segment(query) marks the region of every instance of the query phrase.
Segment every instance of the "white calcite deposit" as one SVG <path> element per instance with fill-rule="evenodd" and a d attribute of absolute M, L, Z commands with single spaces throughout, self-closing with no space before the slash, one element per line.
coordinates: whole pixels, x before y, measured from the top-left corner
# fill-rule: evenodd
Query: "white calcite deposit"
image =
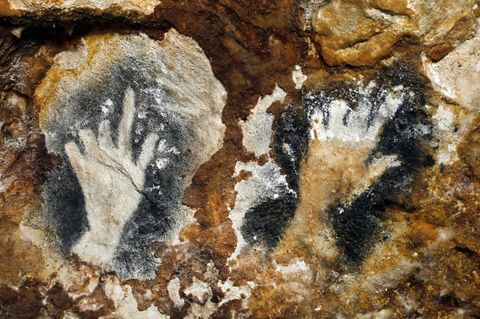
<path fill-rule="evenodd" d="M 478 101 L 480 97 L 480 28 L 478 28 L 474 37 L 461 44 L 440 61 L 435 63 L 424 57 L 424 65 L 427 75 L 431 81 L 434 89 L 442 94 L 451 101 L 462 106 L 477 110 L 479 109 Z"/>
<path fill-rule="evenodd" d="M 259 99 L 251 114 L 246 121 L 240 123 L 242 128 L 243 136 L 243 143 L 246 148 L 258 157 L 269 152 L 272 133 L 273 115 L 268 113 L 267 110 L 273 103 L 283 101 L 286 95 L 286 93 L 277 85 L 271 95 L 264 96 Z"/>

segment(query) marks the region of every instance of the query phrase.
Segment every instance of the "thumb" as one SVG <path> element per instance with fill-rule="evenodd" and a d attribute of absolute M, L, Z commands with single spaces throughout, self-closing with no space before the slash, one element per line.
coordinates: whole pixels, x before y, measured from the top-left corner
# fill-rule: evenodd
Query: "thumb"
<path fill-rule="evenodd" d="M 76 172 L 80 167 L 80 160 L 82 159 L 82 155 L 76 143 L 72 141 L 71 141 L 65 144 L 65 150 L 68 157 L 70 163 Z"/>
<path fill-rule="evenodd" d="M 153 133 L 148 135 L 142 147 L 142 150 L 137 162 L 137 165 L 141 167 L 144 171 L 148 165 L 153 158 L 154 154 L 155 146 L 159 138 L 160 137 L 156 134 Z"/>
<path fill-rule="evenodd" d="M 358 194 L 362 193 L 372 185 L 377 179 L 381 177 L 388 168 L 400 165 L 400 163 L 397 159 L 397 155 L 389 155 L 387 156 L 383 156 L 375 160 L 366 168 L 366 172 L 354 191 Z"/>

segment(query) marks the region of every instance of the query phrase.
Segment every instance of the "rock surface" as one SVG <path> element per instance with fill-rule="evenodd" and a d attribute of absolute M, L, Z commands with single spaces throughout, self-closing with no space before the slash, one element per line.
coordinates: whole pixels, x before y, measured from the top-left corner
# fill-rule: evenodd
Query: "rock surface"
<path fill-rule="evenodd" d="M 155 8 L 160 2 L 159 0 L 123 0 L 121 1 L 107 0 L 47 0 L 43 1 L 19 0 L 5 0 L 0 9 L 3 14 L 8 15 L 28 15 L 32 14 L 36 15 L 40 13 L 47 13 L 52 10 L 57 10 L 67 12 L 78 10 L 101 11 L 126 14 L 134 12 L 139 14 L 146 15 L 153 13 Z"/>
<path fill-rule="evenodd" d="M 112 267 L 123 275 L 154 276 L 156 264 L 146 249 L 149 243 L 162 239 L 178 237 L 179 226 L 191 218 L 189 209 L 180 205 L 184 190 L 190 183 L 195 171 L 221 147 L 225 128 L 221 121 L 221 112 L 225 104 L 226 91 L 214 76 L 207 58 L 193 40 L 170 30 L 161 42 L 152 41 L 145 34 L 96 36 L 83 38 L 74 50 L 62 51 L 53 58 L 54 62 L 35 93 L 35 99 L 40 108 L 40 126 L 45 132 L 47 151 L 61 157 L 64 164 L 50 173 L 43 192 L 47 223 L 56 228 L 61 252 L 67 253 L 71 248 L 83 260 L 95 265 L 116 265 Z"/>
<path fill-rule="evenodd" d="M 475 318 L 480 316 L 480 106 L 479 4 L 474 1 L 303 0 L 261 1 L 224 0 L 218 1 L 7 1 L 0 5 L 0 262 L 0 318 Z"/>

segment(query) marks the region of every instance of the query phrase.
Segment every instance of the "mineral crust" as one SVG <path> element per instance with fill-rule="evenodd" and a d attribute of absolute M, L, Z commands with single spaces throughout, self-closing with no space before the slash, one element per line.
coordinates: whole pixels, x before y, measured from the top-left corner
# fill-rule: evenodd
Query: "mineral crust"
<path fill-rule="evenodd" d="M 480 318 L 480 2 L 473 0 L 369 0 L 277 0 L 188 0 L 99 1 L 79 0 L 3 0 L 0 9 L 0 318 L 363 318 Z"/>

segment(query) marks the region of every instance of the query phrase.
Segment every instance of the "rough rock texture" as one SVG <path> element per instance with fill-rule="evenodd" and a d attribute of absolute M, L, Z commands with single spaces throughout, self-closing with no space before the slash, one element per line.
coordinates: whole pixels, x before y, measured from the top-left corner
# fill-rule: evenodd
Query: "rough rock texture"
<path fill-rule="evenodd" d="M 34 15 L 47 13 L 51 10 L 56 10 L 66 12 L 78 10 L 98 11 L 99 10 L 116 14 L 123 14 L 136 13 L 146 15 L 153 13 L 155 7 L 161 2 L 158 0 L 123 0 L 119 1 L 109 0 L 48 0 L 44 1 L 18 0 L 5 0 L 0 9 L 4 15 Z"/>
<path fill-rule="evenodd" d="M 190 39 L 170 30 L 159 43 L 142 34 L 122 36 L 117 34 L 82 38 L 78 47 L 73 50 L 61 52 L 54 57 L 54 63 L 35 92 L 35 99 L 40 108 L 41 127 L 45 132 L 47 150 L 62 158 L 63 165 L 50 172 L 43 193 L 47 223 L 55 229 L 60 241 L 60 250 L 65 254 L 71 249 L 84 260 L 94 264 L 115 264 L 114 269 L 124 274 L 136 272 L 154 277 L 155 264 L 146 247 L 152 242 L 164 238 L 178 238 L 179 226 L 189 219 L 188 209 L 181 206 L 181 197 L 199 166 L 206 161 L 221 147 L 225 128 L 221 121 L 221 114 L 226 98 L 226 92 L 213 74 L 208 61 L 199 47 Z M 78 147 L 81 140 L 83 152 Z"/>
<path fill-rule="evenodd" d="M 5 1 L 0 6 L 0 318 L 480 318 L 480 35 L 479 4 L 475 1 L 304 0 L 258 1 L 228 0 L 98 1 Z"/>
<path fill-rule="evenodd" d="M 357 66 L 365 65 L 377 62 L 391 53 L 395 45 L 403 40 L 409 41 L 416 40 L 418 44 L 430 48 L 430 54 L 435 55 L 442 54 L 436 51 L 446 51 L 457 41 L 465 37 L 464 31 L 472 26 L 474 14 L 472 8 L 476 0 L 466 0 L 458 1 L 453 5 L 448 1 L 408 0 L 392 1 L 384 0 L 362 1 L 334 0 L 319 6 L 311 11 L 311 26 L 315 32 L 314 39 L 321 47 L 322 56 L 328 64 L 333 65 L 347 64 Z"/>

